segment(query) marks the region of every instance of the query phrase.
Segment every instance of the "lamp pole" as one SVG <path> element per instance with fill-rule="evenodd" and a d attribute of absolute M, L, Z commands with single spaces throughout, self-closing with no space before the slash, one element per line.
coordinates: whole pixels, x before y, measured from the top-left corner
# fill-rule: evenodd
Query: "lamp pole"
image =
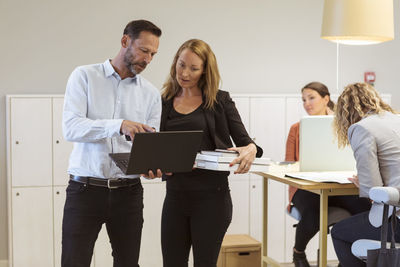
<path fill-rule="evenodd" d="M 336 42 L 336 57 L 337 55 L 336 60 L 336 93 L 339 94 L 339 42 Z"/>

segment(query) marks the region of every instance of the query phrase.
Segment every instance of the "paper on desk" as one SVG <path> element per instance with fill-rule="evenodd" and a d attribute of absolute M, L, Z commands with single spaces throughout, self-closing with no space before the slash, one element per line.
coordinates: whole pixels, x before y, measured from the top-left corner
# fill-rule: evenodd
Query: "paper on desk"
<path fill-rule="evenodd" d="M 347 179 L 352 177 L 357 173 L 353 171 L 334 171 L 330 172 L 294 172 L 286 173 L 285 176 L 295 178 L 307 180 L 317 182 L 334 182 L 342 184 L 343 184 L 353 183 Z"/>

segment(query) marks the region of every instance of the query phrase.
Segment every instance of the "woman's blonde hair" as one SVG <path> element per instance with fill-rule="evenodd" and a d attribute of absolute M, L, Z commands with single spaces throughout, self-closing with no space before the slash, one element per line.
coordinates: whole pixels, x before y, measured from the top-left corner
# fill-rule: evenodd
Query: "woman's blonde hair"
<path fill-rule="evenodd" d="M 365 117 L 374 114 L 380 114 L 385 111 L 396 113 L 389 105 L 383 102 L 378 93 L 371 84 L 363 83 L 354 83 L 345 87 L 338 99 L 336 106 L 334 122 L 334 130 L 338 139 L 338 147 L 344 147 L 349 144 L 348 136 L 347 133 L 350 126 Z"/>
<path fill-rule="evenodd" d="M 198 56 L 200 57 L 203 62 L 203 73 L 200 78 L 198 86 L 202 91 L 203 97 L 205 98 L 205 102 L 204 106 L 208 109 L 212 109 L 217 101 L 216 98 L 220 83 L 220 76 L 217 63 L 216 58 L 209 45 L 205 42 L 201 40 L 197 39 L 191 39 L 182 44 L 178 50 L 175 56 L 171 67 L 169 76 L 163 86 L 162 97 L 166 100 L 174 98 L 182 89 L 178 83 L 176 76 L 176 67 L 177 61 L 180 55 L 185 49 L 189 49 Z"/>

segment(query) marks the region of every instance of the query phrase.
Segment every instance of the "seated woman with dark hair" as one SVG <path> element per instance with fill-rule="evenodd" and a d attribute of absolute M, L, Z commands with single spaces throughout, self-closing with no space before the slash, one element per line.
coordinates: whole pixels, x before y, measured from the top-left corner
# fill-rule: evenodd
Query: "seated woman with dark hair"
<path fill-rule="evenodd" d="M 308 267 L 310 266 L 306 257 L 305 250 L 308 243 L 319 230 L 320 196 L 309 191 L 298 189 L 293 187 L 289 187 L 289 201 L 288 212 L 293 205 L 300 211 L 301 218 L 296 228 L 295 244 L 293 250 L 293 261 L 296 267 Z M 323 84 L 318 82 L 311 82 L 303 87 L 301 91 L 302 95 L 303 105 L 308 115 L 328 115 L 333 114 L 334 104 L 330 98 L 330 94 L 327 87 Z M 353 215 L 370 209 L 370 202 L 365 199 L 360 199 L 356 196 L 330 196 L 328 199 L 328 206 L 333 206 L 342 208 L 348 210 Z M 299 122 L 291 127 L 287 141 L 285 161 L 299 161 Z"/>

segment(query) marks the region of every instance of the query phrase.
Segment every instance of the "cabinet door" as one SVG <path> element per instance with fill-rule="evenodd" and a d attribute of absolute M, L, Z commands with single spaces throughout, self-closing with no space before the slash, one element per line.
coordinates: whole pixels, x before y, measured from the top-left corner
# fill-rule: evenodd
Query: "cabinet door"
<path fill-rule="evenodd" d="M 102 228 L 99 234 L 95 245 L 94 252 L 94 266 L 97 267 L 108 267 L 113 266 L 112 248 L 109 240 L 105 224 L 103 224 Z"/>
<path fill-rule="evenodd" d="M 250 236 L 259 241 L 262 242 L 263 210 L 263 179 L 260 175 L 250 174 L 250 204 L 249 202 L 250 210 Z"/>
<path fill-rule="evenodd" d="M 233 99 L 235 103 L 235 105 L 240 115 L 242 121 L 245 127 L 249 134 L 250 126 L 249 128 L 250 122 L 250 114 L 249 116 L 250 110 L 250 102 L 249 104 L 250 98 L 248 97 L 234 97 Z"/>
<path fill-rule="evenodd" d="M 142 232 L 141 247 L 139 262 L 139 266 L 152 267 L 158 267 L 162 266 L 161 237 L 161 216 L 163 204 L 166 192 L 166 186 L 164 182 L 143 182 L 144 192 L 144 223 Z"/>
<path fill-rule="evenodd" d="M 14 188 L 11 190 L 12 212 L 12 223 L 10 231 L 12 238 L 12 255 L 13 267 L 19 267 L 36 266 L 47 267 L 54 266 L 53 247 L 53 216 L 52 191 L 51 187 L 33 187 L 31 188 Z"/>
<path fill-rule="evenodd" d="M 68 177 L 67 170 L 69 161 L 69 157 L 73 147 L 73 143 L 64 140 L 62 132 L 62 122 L 63 102 L 63 98 L 53 98 L 53 124 L 52 122 L 53 130 L 53 175 L 54 173 L 53 184 L 56 185 L 67 185 L 68 181 Z"/>
<path fill-rule="evenodd" d="M 268 157 L 275 161 L 280 161 L 284 159 L 285 151 L 285 129 L 286 125 L 285 121 L 286 101 L 285 97 L 264 97 L 260 98 L 252 98 L 250 102 L 250 127 L 252 136 L 256 138 L 255 142 L 264 149 L 264 157 Z M 285 249 L 285 207 L 287 203 L 285 196 L 285 186 L 281 183 L 273 181 L 268 181 L 268 234 L 268 254 L 279 262 L 283 262 Z"/>
<path fill-rule="evenodd" d="M 275 161 L 279 161 L 283 160 L 285 152 L 285 106 L 286 102 L 284 97 L 265 97 L 261 98 L 252 98 L 250 101 L 250 127 L 251 135 L 256 138 L 255 142 L 264 149 L 263 157 L 269 157 Z"/>
<path fill-rule="evenodd" d="M 298 97 L 287 97 L 286 100 L 286 122 L 285 137 L 287 138 L 290 128 L 293 124 L 299 122 L 302 117 L 307 115 L 306 111 L 304 109 L 302 99 L 300 94 Z"/>
<path fill-rule="evenodd" d="M 52 122 L 51 98 L 11 98 L 10 130 L 11 154 L 11 174 L 12 178 L 11 182 L 12 186 L 47 186 L 52 184 L 52 130 L 51 126 Z"/>
<path fill-rule="evenodd" d="M 232 221 L 227 231 L 227 234 L 249 234 L 249 174 L 238 174 L 234 175 L 233 172 L 229 177 L 229 184 L 233 207 Z"/>
<path fill-rule="evenodd" d="M 61 266 L 61 252 L 62 230 L 62 226 L 63 212 L 66 196 L 66 186 L 57 186 L 53 188 L 53 207 L 54 205 L 53 211 L 54 217 L 53 221 L 54 223 L 54 250 L 55 266 Z"/>

